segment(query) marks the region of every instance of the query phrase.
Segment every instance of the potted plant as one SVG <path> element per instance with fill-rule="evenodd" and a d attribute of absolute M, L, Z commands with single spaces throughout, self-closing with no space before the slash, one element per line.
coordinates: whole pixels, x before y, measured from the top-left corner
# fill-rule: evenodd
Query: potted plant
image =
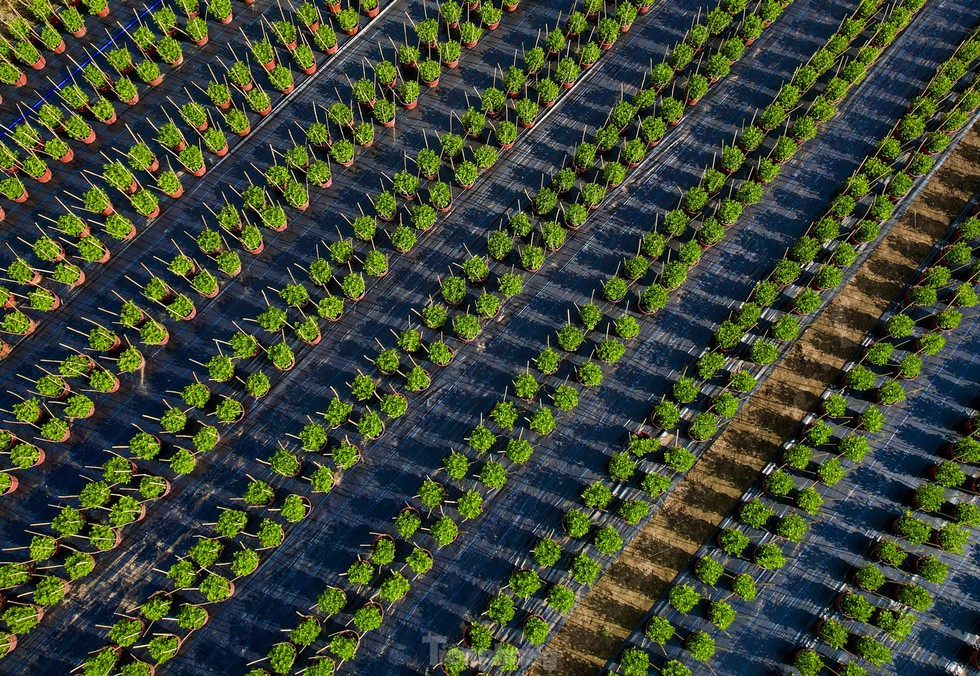
<path fill-rule="evenodd" d="M 469 161 L 465 161 L 459 165 L 456 169 L 454 176 L 456 183 L 464 189 L 470 189 L 475 183 L 478 173 L 476 165 Z"/>
<path fill-rule="evenodd" d="M 341 30 L 347 35 L 352 36 L 356 34 L 359 30 L 358 21 L 358 15 L 357 10 L 350 8 L 345 8 L 336 13 L 337 23 Z M 327 9 L 330 9 L 329 4 Z"/>
<path fill-rule="evenodd" d="M 418 68 L 419 79 L 428 87 L 435 87 L 439 83 L 441 67 L 438 61 L 431 59 L 427 59 L 420 64 Z"/>
<path fill-rule="evenodd" d="M 199 146 L 193 145 L 189 145 L 178 153 L 178 159 L 187 171 L 196 177 L 203 176 L 207 169 L 202 151 Z"/>
<path fill-rule="evenodd" d="M 290 94 L 294 89 L 294 82 L 292 72 L 287 66 L 275 65 L 268 74 L 269 80 L 273 87 L 285 95 Z"/>
<path fill-rule="evenodd" d="M 26 201 L 28 196 L 26 188 L 21 180 L 13 175 L 0 181 L 0 194 L 17 203 L 22 203 Z"/>
<path fill-rule="evenodd" d="M 162 60 L 172 67 L 177 67 L 183 63 L 183 57 L 182 48 L 179 41 L 168 35 L 161 38 L 157 46 L 157 53 Z"/>
<path fill-rule="evenodd" d="M 441 18 L 446 24 L 448 29 L 458 29 L 462 13 L 462 8 L 456 0 L 443 0 L 439 5 L 439 13 Z"/>
<path fill-rule="evenodd" d="M 195 17 L 188 20 L 184 28 L 184 32 L 195 45 L 200 46 L 207 44 L 209 37 L 207 23 L 202 17 Z"/>
<path fill-rule="evenodd" d="M 494 30 L 498 27 L 502 17 L 502 10 L 489 2 L 486 4 L 482 4 L 478 10 L 483 26 L 489 30 Z"/>
<path fill-rule="evenodd" d="M 419 84 L 414 80 L 407 80 L 399 86 L 398 91 L 400 101 L 403 107 L 408 110 L 414 109 L 417 105 L 420 92 Z"/>
<path fill-rule="evenodd" d="M 455 40 L 449 40 L 438 45 L 439 56 L 442 64 L 446 67 L 452 69 L 457 67 L 460 59 L 462 46 L 460 42 Z"/>
<path fill-rule="evenodd" d="M 461 23 L 459 28 L 460 32 L 460 40 L 465 47 L 469 49 L 475 48 L 483 32 L 483 28 L 470 21 Z"/>
<path fill-rule="evenodd" d="M 392 188 L 396 195 L 407 201 L 411 201 L 416 197 L 418 188 L 418 180 L 417 176 L 404 170 L 396 173 L 394 176 Z"/>

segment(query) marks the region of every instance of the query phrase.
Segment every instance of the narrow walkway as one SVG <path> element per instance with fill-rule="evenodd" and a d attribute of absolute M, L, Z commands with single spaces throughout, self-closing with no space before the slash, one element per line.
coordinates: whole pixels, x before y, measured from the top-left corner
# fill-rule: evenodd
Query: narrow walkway
<path fill-rule="evenodd" d="M 603 666 L 713 531 L 780 448 L 781 441 L 796 428 L 804 414 L 810 410 L 891 300 L 895 298 L 939 238 L 980 187 L 980 129 L 974 127 L 930 181 L 905 214 L 717 440 L 706 450 L 697 466 L 685 476 L 657 512 L 575 610 L 530 671 L 534 675 L 559 673 L 567 676 L 593 674 Z"/>

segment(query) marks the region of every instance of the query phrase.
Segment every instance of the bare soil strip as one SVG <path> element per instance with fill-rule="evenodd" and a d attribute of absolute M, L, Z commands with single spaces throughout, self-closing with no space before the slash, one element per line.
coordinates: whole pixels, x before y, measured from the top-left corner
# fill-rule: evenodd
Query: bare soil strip
<path fill-rule="evenodd" d="M 535 676 L 558 673 L 567 676 L 594 674 L 604 666 L 658 598 L 737 503 L 742 493 L 756 480 L 763 466 L 777 455 L 782 441 L 795 430 L 804 414 L 812 408 L 886 308 L 973 195 L 980 191 L 980 125 L 971 129 L 899 221 L 718 438 L 704 453 L 700 461 L 680 482 L 653 517 L 577 607 L 529 672 Z"/>

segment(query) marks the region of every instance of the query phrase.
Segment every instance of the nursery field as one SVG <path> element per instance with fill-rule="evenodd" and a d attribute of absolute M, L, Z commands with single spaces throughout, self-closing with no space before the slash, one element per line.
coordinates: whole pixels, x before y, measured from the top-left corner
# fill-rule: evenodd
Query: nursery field
<path fill-rule="evenodd" d="M 975 532 L 980 525 L 980 378 L 976 284 L 980 269 L 980 140 L 980 10 L 972 0 L 494 0 L 419 2 L 372 0 L 26 0 L 1 21 L 0 50 L 0 674 L 165 674 L 498 674 L 968 673 L 980 668 Z"/>

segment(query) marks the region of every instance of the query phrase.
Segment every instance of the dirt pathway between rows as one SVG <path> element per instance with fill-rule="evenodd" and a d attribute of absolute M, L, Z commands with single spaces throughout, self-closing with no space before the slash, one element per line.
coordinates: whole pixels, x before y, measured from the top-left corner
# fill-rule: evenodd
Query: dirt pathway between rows
<path fill-rule="evenodd" d="M 794 431 L 804 414 L 810 410 L 887 306 L 901 291 L 903 286 L 966 203 L 980 188 L 980 124 L 972 129 L 922 191 L 901 219 L 732 421 L 670 495 L 653 517 L 582 601 L 530 670 L 531 675 L 556 674 L 566 676 L 594 674 L 602 668 L 727 514 L 733 510 L 741 494 L 756 480 L 761 470 L 779 451 L 781 441 Z"/>

